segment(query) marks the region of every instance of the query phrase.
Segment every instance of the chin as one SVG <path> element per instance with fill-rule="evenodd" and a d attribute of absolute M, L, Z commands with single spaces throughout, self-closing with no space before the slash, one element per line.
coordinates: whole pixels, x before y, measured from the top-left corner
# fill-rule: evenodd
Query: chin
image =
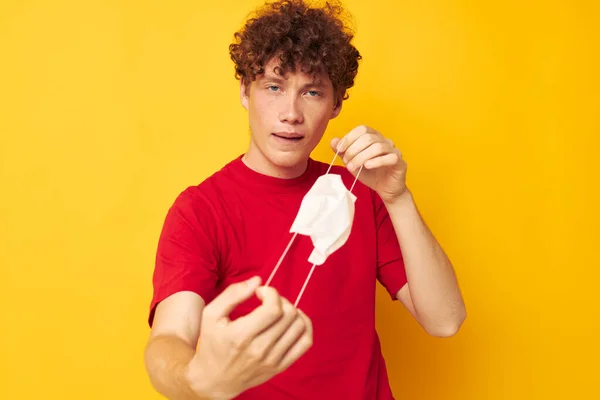
<path fill-rule="evenodd" d="M 301 151 L 274 151 L 267 156 L 271 163 L 281 168 L 292 168 L 297 167 L 301 164 L 305 163 L 309 157 L 305 152 Z"/>

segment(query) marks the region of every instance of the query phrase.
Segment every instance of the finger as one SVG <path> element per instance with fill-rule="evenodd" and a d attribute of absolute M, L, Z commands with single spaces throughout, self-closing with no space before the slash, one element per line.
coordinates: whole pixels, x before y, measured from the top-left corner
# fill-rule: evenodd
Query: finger
<path fill-rule="evenodd" d="M 370 159 L 384 155 L 393 152 L 394 150 L 387 141 L 382 141 L 376 140 L 367 147 L 363 149 L 359 152 L 353 157 L 348 159 L 347 167 L 351 171 L 362 165 Z"/>
<path fill-rule="evenodd" d="M 282 299 L 277 290 L 271 287 L 260 287 L 256 292 L 258 297 L 262 300 L 262 304 L 250 313 L 237 319 L 231 323 L 231 332 L 232 336 L 244 340 L 250 341 L 259 334 L 279 320 L 283 316 L 282 303 Z"/>
<path fill-rule="evenodd" d="M 305 314 L 302 310 L 298 309 L 298 312 L 304 321 L 306 325 L 307 331 L 310 335 L 312 339 L 313 331 L 313 327 L 311 319 Z"/>
<path fill-rule="evenodd" d="M 339 141 L 337 145 L 337 149 L 340 153 L 344 153 L 358 138 L 365 134 L 369 131 L 368 127 L 364 125 L 360 125 L 353 129 L 348 133 Z"/>
<path fill-rule="evenodd" d="M 313 330 L 312 323 L 306 315 L 300 311 L 300 315 L 302 319 L 305 328 L 301 336 L 298 337 L 283 355 L 278 367 L 278 369 L 282 371 L 286 369 L 309 350 L 312 346 L 313 342 Z"/>
<path fill-rule="evenodd" d="M 399 152 L 393 152 L 387 154 L 372 158 L 368 160 L 364 163 L 364 168 L 369 169 L 373 169 L 378 168 L 384 166 L 396 165 L 401 159 Z"/>
<path fill-rule="evenodd" d="M 232 284 L 226 288 L 223 292 L 205 307 L 203 314 L 215 320 L 229 317 L 228 316 L 237 305 L 248 299 L 255 293 L 261 282 L 261 277 L 256 276 L 248 280 Z"/>
<path fill-rule="evenodd" d="M 370 134 L 365 134 L 356 139 L 353 144 L 346 149 L 342 156 L 343 161 L 346 165 L 358 154 L 363 151 L 374 143 L 379 140 L 376 135 Z"/>
<path fill-rule="evenodd" d="M 341 140 L 340 138 L 335 137 L 330 141 L 330 145 L 333 151 L 335 152 L 337 151 L 337 147 Z"/>
<path fill-rule="evenodd" d="M 254 338 L 252 342 L 252 347 L 256 354 L 261 354 L 265 355 L 269 353 L 283 336 L 288 335 L 290 328 L 295 329 L 292 325 L 299 321 L 303 323 L 297 309 L 286 299 L 282 297 L 282 308 L 283 314 L 281 318 Z M 270 365 L 275 365 L 280 361 L 279 360 Z"/>
<path fill-rule="evenodd" d="M 306 325 L 303 319 L 299 315 L 283 333 L 277 341 L 273 343 L 271 348 L 266 358 L 265 362 L 270 365 L 279 367 L 286 356 L 292 351 L 294 346 L 296 346 L 305 333 L 306 329 Z M 299 354 L 300 352 L 295 353 Z"/>

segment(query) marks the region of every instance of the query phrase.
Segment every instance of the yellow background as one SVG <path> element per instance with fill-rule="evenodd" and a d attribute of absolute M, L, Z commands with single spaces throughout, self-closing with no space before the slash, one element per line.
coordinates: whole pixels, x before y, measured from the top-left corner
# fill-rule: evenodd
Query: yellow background
<path fill-rule="evenodd" d="M 364 122 L 394 139 L 409 163 L 409 182 L 424 216 L 454 262 L 468 306 L 468 319 L 459 335 L 446 341 L 427 337 L 402 308 L 379 291 L 378 322 L 393 388 L 398 399 L 600 399 L 598 353 L 598 240 L 600 99 L 599 8 L 596 1 L 350 1 L 346 3 L 356 19 L 357 43 L 364 57 L 356 84 L 340 117 L 331 124 L 326 140 Z M 241 108 L 227 45 L 255 1 L 36 1 L 2 0 L 0 7 L 0 399 L 159 399 L 148 384 L 142 361 L 155 246 L 166 209 L 184 187 L 199 182 L 245 149 L 248 140 L 245 110 Z M 328 162 L 332 154 L 324 142 L 313 155 Z"/>

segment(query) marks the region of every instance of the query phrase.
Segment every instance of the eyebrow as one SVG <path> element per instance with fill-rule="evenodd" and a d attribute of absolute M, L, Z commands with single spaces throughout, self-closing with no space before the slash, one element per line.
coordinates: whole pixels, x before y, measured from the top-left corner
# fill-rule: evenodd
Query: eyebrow
<path fill-rule="evenodd" d="M 268 74 L 264 74 L 262 80 L 271 81 L 282 84 L 286 82 L 286 80 L 278 75 L 277 75 L 270 73 L 266 73 Z M 302 86 L 303 88 L 310 87 L 314 87 L 323 88 L 326 86 L 321 79 L 316 79 L 312 81 L 307 83 Z"/>

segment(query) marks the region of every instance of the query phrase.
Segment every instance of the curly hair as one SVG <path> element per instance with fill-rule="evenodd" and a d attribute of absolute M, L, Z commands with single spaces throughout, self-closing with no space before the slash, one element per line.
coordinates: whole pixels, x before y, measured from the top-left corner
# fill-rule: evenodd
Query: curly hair
<path fill-rule="evenodd" d="M 321 8 L 311 7 L 301 0 L 282 0 L 272 3 L 265 3 L 264 7 L 255 11 L 255 15 L 249 19 L 240 31 L 234 34 L 234 42 L 229 47 L 230 56 L 235 65 L 235 77 L 248 84 L 264 73 L 265 65 L 275 57 L 279 57 L 280 63 L 274 72 L 283 76 L 289 71 L 294 72 L 299 65 L 303 73 L 316 75 L 322 73 L 327 74 L 333 85 L 336 98 L 348 99 L 347 89 L 353 87 L 358 68 L 358 62 L 362 58 L 358 50 L 350 43 L 355 35 L 344 21 L 345 12 L 341 6 L 328 2 Z"/>

